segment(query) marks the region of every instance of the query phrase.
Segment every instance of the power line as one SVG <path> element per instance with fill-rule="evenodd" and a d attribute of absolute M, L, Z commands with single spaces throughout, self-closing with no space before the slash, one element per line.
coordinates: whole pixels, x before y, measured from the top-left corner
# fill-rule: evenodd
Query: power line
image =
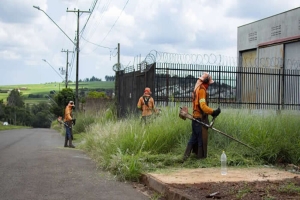
<path fill-rule="evenodd" d="M 115 25 L 118 20 L 122 14 L 127 5 L 129 1 L 130 0 L 127 0 L 127 1 L 122 10 L 120 14 L 113 25 L 112 26 L 111 28 L 104 38 L 100 43 L 100 44 L 104 41 L 111 31 L 112 29 Z"/>
<path fill-rule="evenodd" d="M 100 18 L 97 24 L 93 26 L 91 26 L 95 28 L 89 32 L 88 35 L 90 35 L 89 38 L 91 38 L 94 34 L 99 26 L 99 24 L 101 21 L 104 15 L 104 11 L 107 10 L 112 0 L 109 0 L 105 3 L 107 4 L 104 4 L 100 12 L 101 13 Z"/>
<path fill-rule="evenodd" d="M 105 7 L 107 8 L 109 4 L 111 1 L 112 0 L 108 0 L 106 4 L 102 7 L 102 9 L 103 11 Z M 92 25 L 89 27 L 93 27 L 95 31 L 98 27 L 97 25 Z M 81 45 L 81 49 L 83 49 L 87 43 L 86 41 L 85 43 Z M 92 6 L 93 11 L 92 12 L 95 10 L 95 5 L 96 7 L 97 1 L 96 4 L 94 2 L 94 6 Z M 101 21 L 103 14 L 103 12 L 100 17 L 99 23 Z M 100 1 L 97 8 L 98 10 L 100 3 L 101 5 L 101 1 Z M 82 39 L 83 34 L 84 35 L 83 31 L 81 35 L 80 35 Z M 101 10 L 100 14 L 102 12 Z M 91 16 L 90 14 L 89 18 Z M 91 32 L 90 30 L 89 33 Z M 88 33 L 87 35 L 89 35 Z"/>
<path fill-rule="evenodd" d="M 82 36 L 80 37 L 87 42 L 102 48 L 106 48 L 111 50 L 112 49 L 118 49 L 116 48 L 112 48 L 104 46 L 99 45 L 95 43 L 89 41 Z"/>
<path fill-rule="evenodd" d="M 48 64 L 60 77 L 60 79 L 61 77 L 63 81 L 64 79 L 54 68 L 46 59 L 41 59 Z"/>
<path fill-rule="evenodd" d="M 105 48 L 110 50 L 110 59 L 112 55 L 114 58 L 117 54 L 117 52 L 114 56 L 113 54 L 116 49 L 117 51 L 117 46 L 116 48 L 112 48 L 99 45 L 95 43 L 91 42 L 87 40 L 83 37 L 80 37 L 87 42 L 99 47 Z M 96 46 L 95 50 L 97 48 Z"/>
<path fill-rule="evenodd" d="M 95 0 L 93 4 L 93 6 L 92 4 L 90 11 L 91 9 L 91 12 L 85 24 L 80 32 L 80 34 L 83 34 L 83 30 L 84 31 L 89 20 L 91 16 L 98 1 L 99 0 Z"/>
<path fill-rule="evenodd" d="M 73 53 L 73 55 L 71 59 L 71 63 L 70 66 L 71 64 L 70 69 L 69 77 L 68 78 L 70 79 L 72 72 L 72 71 L 74 64 L 75 57 L 75 53 Z M 75 47 L 73 47 L 73 52 L 75 52 Z"/>

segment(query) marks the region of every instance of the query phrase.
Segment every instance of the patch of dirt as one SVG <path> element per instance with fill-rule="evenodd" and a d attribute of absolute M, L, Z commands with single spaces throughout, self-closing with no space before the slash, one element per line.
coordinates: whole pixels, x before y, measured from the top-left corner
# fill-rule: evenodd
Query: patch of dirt
<path fill-rule="evenodd" d="M 230 200 L 241 199 L 246 200 L 267 199 L 271 200 L 272 199 L 284 200 L 291 199 L 300 199 L 300 178 L 293 178 L 279 181 L 270 181 L 240 182 L 218 182 L 220 183 L 212 182 L 206 183 L 184 184 L 171 184 L 168 186 L 175 188 L 180 191 L 181 194 L 185 194 L 194 199 L 219 199 Z"/>
<path fill-rule="evenodd" d="M 189 169 L 177 170 L 160 173 L 151 173 L 150 176 L 154 179 L 159 181 L 171 188 L 173 188 L 181 194 L 192 200 L 197 199 L 241 199 L 245 200 L 260 199 L 268 200 L 275 199 L 300 199 L 300 175 L 284 170 L 266 167 L 261 167 L 259 168 L 229 168 L 227 175 L 221 175 L 219 168 L 209 168 Z"/>

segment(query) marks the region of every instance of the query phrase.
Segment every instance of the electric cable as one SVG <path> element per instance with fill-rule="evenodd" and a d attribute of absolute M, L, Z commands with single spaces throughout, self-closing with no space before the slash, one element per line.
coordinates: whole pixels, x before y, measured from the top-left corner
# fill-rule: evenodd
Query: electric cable
<path fill-rule="evenodd" d="M 89 32 L 88 32 L 87 36 L 88 34 L 88 38 L 91 38 L 94 34 L 98 28 L 99 27 L 99 23 L 101 22 L 104 15 L 104 11 L 108 9 L 112 0 L 108 0 L 106 3 L 106 4 L 103 5 L 101 10 L 100 13 L 100 15 L 101 13 L 100 18 L 97 24 L 93 26 L 90 26 L 95 28 Z"/>
<path fill-rule="evenodd" d="M 101 45 L 102 43 L 106 38 L 109 34 L 115 25 L 122 14 L 126 7 L 129 1 L 130 0 L 127 0 L 127 1 L 122 10 L 120 14 L 114 23 L 111 28 L 103 39 L 100 43 Z"/>
<path fill-rule="evenodd" d="M 83 30 L 86 28 L 84 27 L 80 33 L 80 40 L 82 38 L 84 34 Z M 87 43 L 87 42 L 83 43 L 81 46 L 81 50 L 84 48 Z M 95 9 L 95 5 L 96 7 L 97 1 L 96 4 L 95 3 L 93 7 L 92 5 L 92 13 Z M 102 8 L 103 11 L 104 9 L 105 6 L 108 7 L 108 3 L 111 3 L 109 2 L 105 4 Z M 98 26 L 94 25 L 94 26 L 91 25 L 90 27 L 95 27 L 96 30 Z M 101 16 L 100 15 L 100 20 L 98 21 L 101 21 L 103 14 L 103 12 Z M 98 5 L 97 9 L 98 9 L 101 2 L 100 0 L 100 3 Z M 91 14 L 89 17 L 90 19 Z"/>
<path fill-rule="evenodd" d="M 81 28 L 80 34 L 84 34 L 83 33 L 89 20 L 91 16 L 98 1 L 99 0 L 95 0 L 90 10 L 90 14 L 85 24 L 82 29 Z"/>
<path fill-rule="evenodd" d="M 80 37 L 87 42 L 102 48 L 111 49 L 109 50 L 113 49 L 117 49 L 116 48 L 112 48 L 100 45 L 97 44 L 89 41 L 82 36 Z"/>
<path fill-rule="evenodd" d="M 68 79 L 70 79 L 70 77 L 71 77 L 74 64 L 75 56 L 75 47 L 73 47 L 73 55 L 71 59 L 70 67 L 70 71 Z"/>

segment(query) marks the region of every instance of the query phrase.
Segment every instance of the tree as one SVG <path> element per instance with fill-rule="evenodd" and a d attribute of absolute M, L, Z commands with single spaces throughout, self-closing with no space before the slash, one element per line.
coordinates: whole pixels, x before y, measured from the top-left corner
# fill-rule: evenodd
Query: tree
<path fill-rule="evenodd" d="M 43 111 L 45 110 L 49 111 L 50 107 L 51 106 L 47 103 L 45 102 L 41 102 L 37 104 L 34 104 L 31 108 L 31 112 L 33 115 L 37 115 L 38 113 Z"/>
<path fill-rule="evenodd" d="M 105 93 L 105 92 L 90 91 L 88 94 L 88 98 L 107 98 L 106 94 Z"/>
<path fill-rule="evenodd" d="M 49 128 L 51 127 L 52 119 L 50 118 L 49 117 L 47 112 L 46 111 L 42 111 L 42 112 L 37 113 L 37 115 L 35 115 L 32 121 L 32 127 L 37 128 Z"/>
<path fill-rule="evenodd" d="M 39 102 L 41 103 L 32 106 L 31 110 L 32 116 L 33 114 L 32 121 L 32 127 L 37 128 L 50 128 L 52 120 L 55 118 L 53 114 L 51 113 L 50 112 L 51 105 L 48 105 L 50 104 L 43 102 Z"/>
<path fill-rule="evenodd" d="M 11 124 L 13 121 L 13 124 L 17 125 L 19 121 L 19 119 L 18 117 L 20 112 L 19 110 L 25 106 L 22 95 L 17 89 L 13 89 L 15 90 L 12 90 L 7 98 L 7 102 L 6 111 L 5 109 L 6 116 L 10 121 Z"/>
<path fill-rule="evenodd" d="M 11 91 L 7 99 L 7 105 L 9 106 L 24 107 L 24 103 L 23 98 L 20 92 L 16 89 L 15 89 Z"/>
<path fill-rule="evenodd" d="M 115 76 L 107 76 L 106 74 L 105 79 L 107 81 L 115 81 Z"/>
<path fill-rule="evenodd" d="M 1 99 L 0 102 L 0 120 L 4 118 L 5 116 L 5 110 L 4 109 L 5 107 L 3 99 Z"/>
<path fill-rule="evenodd" d="M 4 108 L 4 116 L 2 116 L 2 119 L 9 122 L 10 124 L 19 125 L 31 126 L 31 120 L 32 116 L 30 112 L 25 107 L 21 107 L 11 106 L 6 105 Z"/>
<path fill-rule="evenodd" d="M 75 99 L 75 94 L 73 90 L 69 88 L 65 88 L 62 90 L 54 96 L 54 99 L 55 103 L 53 101 L 51 105 L 52 105 L 50 109 L 53 114 L 58 117 L 59 116 L 63 116 L 65 107 L 68 103 L 70 101 L 74 101 Z"/>
<path fill-rule="evenodd" d="M 32 121 L 33 115 L 25 108 L 17 108 L 16 114 L 17 116 L 18 121 L 15 123 L 18 125 L 28 126 L 32 126 Z"/>

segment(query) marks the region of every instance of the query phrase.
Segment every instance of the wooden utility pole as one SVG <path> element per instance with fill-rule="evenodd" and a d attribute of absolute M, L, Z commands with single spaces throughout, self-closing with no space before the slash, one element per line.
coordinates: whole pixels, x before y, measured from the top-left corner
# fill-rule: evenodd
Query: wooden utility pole
<path fill-rule="evenodd" d="M 79 67 L 79 50 L 80 52 L 79 45 L 79 21 L 80 13 L 90 13 L 90 11 L 81 11 L 78 9 L 79 10 L 74 9 L 73 11 L 67 9 L 67 12 L 75 12 L 73 13 L 77 12 L 77 29 L 76 46 L 76 86 L 75 103 L 75 108 L 79 110 L 79 102 L 78 87 L 78 83 Z"/>
<path fill-rule="evenodd" d="M 63 48 L 61 52 L 66 52 L 67 54 L 66 68 L 65 83 L 65 88 L 69 87 L 68 86 L 68 68 L 69 64 L 68 59 L 68 55 L 69 53 L 73 53 L 73 51 L 65 50 Z"/>

